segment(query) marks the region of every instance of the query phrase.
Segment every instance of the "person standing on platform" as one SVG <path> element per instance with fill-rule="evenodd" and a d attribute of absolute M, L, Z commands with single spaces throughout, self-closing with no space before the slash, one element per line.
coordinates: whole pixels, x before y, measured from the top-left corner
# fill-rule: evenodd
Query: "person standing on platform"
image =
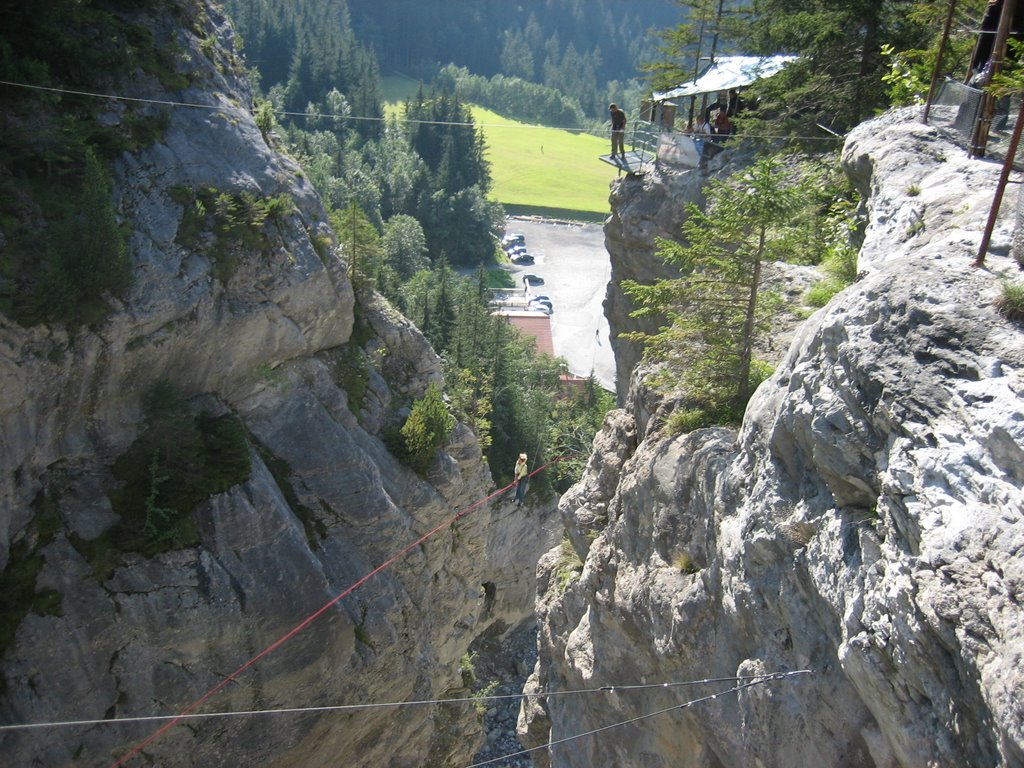
<path fill-rule="evenodd" d="M 616 157 L 617 150 L 623 160 L 625 159 L 624 140 L 627 121 L 625 112 L 612 103 L 609 107 L 611 119 L 611 157 Z"/>

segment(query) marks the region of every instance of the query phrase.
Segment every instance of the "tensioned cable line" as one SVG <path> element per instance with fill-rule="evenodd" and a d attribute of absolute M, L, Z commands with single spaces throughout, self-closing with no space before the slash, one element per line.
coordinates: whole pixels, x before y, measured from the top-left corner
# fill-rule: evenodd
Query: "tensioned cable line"
<path fill-rule="evenodd" d="M 15 87 L 46 92 L 118 101 L 123 101 L 172 107 L 190 108 L 217 111 L 228 108 L 228 105 L 206 104 L 135 97 L 29 84 L 4 80 L 0 80 L 0 84 Z M 509 124 L 500 123 L 494 124 L 454 121 L 425 120 L 404 118 L 396 118 L 402 123 L 463 127 L 543 128 L 542 126 L 519 123 Z M 389 118 L 383 117 L 348 115 L 313 112 L 299 112 L 274 109 L 273 114 L 282 116 L 361 121 L 386 122 Z M 568 129 L 561 129 L 573 132 L 586 132 L 586 129 Z"/>
<path fill-rule="evenodd" d="M 215 111 L 227 109 L 227 105 L 216 105 L 154 99 L 101 93 L 36 85 L 4 80 L 0 80 L 1 85 L 61 94 L 73 95 L 93 98 L 149 104 L 162 106 L 201 109 Z M 459 127 L 503 128 L 518 129 L 551 130 L 548 126 L 520 123 L 484 123 L 412 119 L 398 116 L 397 121 L 408 124 L 433 125 Z M 280 116 L 359 121 L 387 122 L 387 117 L 364 116 L 287 111 L 274 109 L 273 113 Z M 771 140 L 778 139 L 820 141 L 844 141 L 844 136 L 794 136 L 747 134 L 731 134 L 729 138 L 741 139 L 746 138 Z M 586 128 L 555 128 L 571 133 L 600 135 Z M 703 134 L 697 138 L 706 138 Z"/>
<path fill-rule="evenodd" d="M 402 549 L 327 602 L 274 642 L 251 658 L 168 721 L 148 737 L 136 745 L 117 761 L 111 764 L 110 768 L 116 768 L 124 764 L 177 724 L 187 715 L 193 712 L 239 676 L 243 672 L 273 652 L 298 634 L 331 608 L 379 573 L 385 570 L 438 532 L 449 527 L 473 510 L 510 489 L 515 484 L 509 484 L 472 504 L 432 529 Z M 528 473 L 529 478 L 551 465 L 563 460 L 566 456 L 560 456 Z"/>
<path fill-rule="evenodd" d="M 148 722 L 161 722 L 177 718 L 181 720 L 194 720 L 311 713 L 320 713 L 446 704 L 467 703 L 533 698 L 549 698 L 602 693 L 645 692 L 655 689 L 667 689 L 741 680 L 751 680 L 761 678 L 766 675 L 749 675 L 684 681 L 643 684 L 604 686 L 597 688 L 541 692 L 402 701 L 278 708 L 200 713 L 181 715 L 160 715 L 42 722 L 0 725 L 0 732 L 69 727 L 130 724 Z"/>
<path fill-rule="evenodd" d="M 760 676 L 756 679 L 713 694 L 690 700 L 684 703 L 624 720 L 581 733 L 555 740 L 539 746 L 511 753 L 473 764 L 465 768 L 477 768 L 553 747 L 610 730 L 668 713 L 675 710 L 685 709 L 697 704 L 716 699 L 720 697 L 770 682 L 801 674 L 813 674 L 813 670 L 806 669 L 783 673 L 775 673 L 768 675 Z"/>

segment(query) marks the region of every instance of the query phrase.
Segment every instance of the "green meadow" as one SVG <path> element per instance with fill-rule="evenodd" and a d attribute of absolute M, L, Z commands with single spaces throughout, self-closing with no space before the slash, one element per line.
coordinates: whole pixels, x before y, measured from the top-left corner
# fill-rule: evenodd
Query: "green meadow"
<path fill-rule="evenodd" d="M 552 128 L 518 122 L 501 116 L 489 110 L 472 106 L 473 119 L 484 132 L 487 158 L 491 165 L 492 180 L 491 197 L 501 203 L 510 215 L 534 215 L 575 220 L 603 221 L 610 212 L 608 199 L 610 182 L 616 178 L 618 170 L 599 159 L 599 155 L 608 154 L 610 147 L 608 139 Z M 399 114 L 401 101 L 418 89 L 418 82 L 399 76 L 383 77 L 382 87 L 389 115 Z"/>
<path fill-rule="evenodd" d="M 561 218 L 602 221 L 609 213 L 609 184 L 617 176 L 617 169 L 599 160 L 599 155 L 608 153 L 610 148 L 608 140 L 590 135 L 516 122 L 485 109 L 472 107 L 474 121 L 482 127 L 493 179 L 492 197 L 504 205 L 508 213 L 516 215 L 539 215 Z"/>

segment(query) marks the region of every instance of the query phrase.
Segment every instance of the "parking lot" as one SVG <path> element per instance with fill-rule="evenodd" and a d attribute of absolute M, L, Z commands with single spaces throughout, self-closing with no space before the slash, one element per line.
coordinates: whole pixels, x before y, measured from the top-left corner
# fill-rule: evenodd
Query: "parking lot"
<path fill-rule="evenodd" d="M 534 265 L 508 266 L 510 274 L 522 285 L 521 276 L 532 273 L 544 279 L 544 284 L 529 286 L 528 295 L 548 295 L 554 308 L 550 316 L 555 355 L 565 358 L 572 373 L 584 377 L 592 373 L 602 386 L 614 391 L 615 379 L 615 365 L 609 341 L 609 329 L 602 306 L 610 273 L 610 260 L 604 245 L 603 227 L 597 224 L 565 224 L 513 219 L 508 223 L 507 232 L 523 233 L 527 251 L 535 257 Z"/>

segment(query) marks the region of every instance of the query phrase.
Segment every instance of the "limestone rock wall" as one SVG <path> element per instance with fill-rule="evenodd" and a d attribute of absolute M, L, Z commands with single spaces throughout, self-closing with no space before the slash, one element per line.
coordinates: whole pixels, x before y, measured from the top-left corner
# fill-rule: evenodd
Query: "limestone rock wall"
<path fill-rule="evenodd" d="M 248 85 L 226 65 L 228 49 L 203 44 L 211 36 L 230 47 L 231 29 L 213 3 L 183 3 L 189 22 L 166 10 L 138 11 L 135 21 L 153 26 L 155 39 L 177 46 L 194 85 L 174 94 L 142 75 L 124 85 L 131 95 L 210 106 L 169 110 L 162 139 L 116 162 L 115 206 L 130 235 L 132 294 L 97 328 L 21 327 L 0 316 L 0 569 L 11 565 L 12 550 L 38 557 L 35 591 L 58 596 L 48 611 L 27 610 L 0 660 L 0 724 L 174 715 L 401 549 L 495 489 L 475 436 L 461 424 L 427 476 L 420 478 L 389 454 L 381 435 L 441 373 L 440 361 L 418 330 L 377 296 L 359 296 L 360 335 L 353 337 L 357 301 L 344 267 L 324 244 L 331 235 L 320 200 L 294 161 L 267 143 L 253 122 Z M 418 546 L 243 673 L 203 706 L 203 711 L 230 711 L 434 699 L 462 689 L 459 660 L 490 626 L 513 628 L 531 620 L 535 561 L 561 534 L 551 515 L 534 508 L 525 516 L 498 498 Z M 143 397 L 157 379 L 167 379 L 206 411 L 237 414 L 245 428 L 253 470 L 248 480 L 208 499 L 194 513 L 202 543 L 149 558 L 128 552 L 106 571 L 95 570 L 86 553 L 118 520 L 107 497 L 114 483 L 110 467 L 144 428 Z M 171 729 L 128 764 L 286 766 L 467 764 L 483 734 L 472 706 L 389 709 L 188 721 Z M 262 226 L 260 249 L 238 250 L 230 277 L 218 273 L 211 232 L 190 243 L 179 235 L 188 214 L 181 192 L 210 188 L 262 198 L 285 195 L 295 203 L 290 213 Z M 6 765 L 109 765 L 161 726 L 152 723 L 88 725 L 0 734 L 0 762 Z M 365 391 L 355 403 L 341 371 L 356 360 L 363 369 Z M 124 106 L 116 103 L 102 119 L 112 126 L 124 117 Z"/>
<path fill-rule="evenodd" d="M 609 416 L 582 481 L 563 498 L 560 509 L 582 569 L 555 549 L 542 559 L 538 572 L 539 662 L 529 685 L 534 690 L 568 690 L 812 670 L 680 709 L 679 704 L 732 688 L 732 683 L 548 698 L 522 709 L 519 733 L 533 746 L 636 718 L 629 724 L 549 749 L 537 765 L 730 766 L 1024 766 L 1024 702 L 1021 698 L 1024 615 L 1020 604 L 1024 563 L 1024 329 L 998 316 L 992 307 L 1002 277 L 1020 277 L 1009 253 L 1009 218 L 999 221 L 986 269 L 971 268 L 999 169 L 992 163 L 971 160 L 908 112 L 895 111 L 857 128 L 846 143 L 842 161 L 863 194 L 869 222 L 860 261 L 863 277 L 803 324 L 777 373 L 755 393 L 740 432 L 719 428 L 672 436 L 661 425 L 671 403 L 657 400 L 635 376 L 626 408 Z"/>

